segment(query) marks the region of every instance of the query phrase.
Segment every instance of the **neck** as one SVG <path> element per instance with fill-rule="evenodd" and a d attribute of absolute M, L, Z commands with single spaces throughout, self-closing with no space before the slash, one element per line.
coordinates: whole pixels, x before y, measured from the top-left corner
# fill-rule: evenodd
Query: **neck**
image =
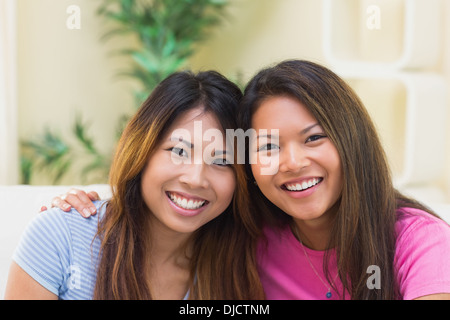
<path fill-rule="evenodd" d="M 169 229 L 156 219 L 154 217 L 150 219 L 150 230 L 151 230 L 149 239 L 150 243 L 150 251 L 149 258 L 152 267 L 166 265 L 167 263 L 176 265 L 183 268 L 188 266 L 190 249 L 189 240 L 192 234 L 188 233 L 180 233 Z"/>
<path fill-rule="evenodd" d="M 327 215 L 323 215 L 317 219 L 311 220 L 306 220 L 294 219 L 293 229 L 293 233 L 299 241 L 301 241 L 303 245 L 309 248 L 314 250 L 323 251 L 329 249 L 331 232 L 332 224 L 332 220 L 331 216 Z"/>
<path fill-rule="evenodd" d="M 307 220 L 302 220 L 294 218 L 293 230 L 294 234 L 303 245 L 311 249 L 323 251 L 329 249 L 332 244 L 330 243 L 331 235 L 331 231 L 340 206 L 340 201 L 337 201 L 332 207 L 315 219 Z"/>
<path fill-rule="evenodd" d="M 149 232 L 150 249 L 147 260 L 148 264 L 148 279 L 151 289 L 151 294 L 154 299 L 183 299 L 188 290 L 191 277 L 190 264 L 190 259 L 192 247 L 190 240 L 193 233 L 183 233 L 177 232 L 167 227 L 152 215 L 151 216 L 149 225 L 151 232 Z"/>

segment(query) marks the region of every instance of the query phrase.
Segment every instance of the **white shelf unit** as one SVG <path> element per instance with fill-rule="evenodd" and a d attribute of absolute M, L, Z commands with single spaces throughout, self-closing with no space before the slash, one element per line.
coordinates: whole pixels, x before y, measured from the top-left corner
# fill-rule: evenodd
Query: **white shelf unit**
<path fill-rule="evenodd" d="M 426 68 L 434 65 L 439 57 L 441 44 L 441 25 L 440 12 L 442 8 L 442 0 L 323 0 L 323 48 L 325 57 L 330 64 L 339 68 L 347 68 L 361 70 L 365 70 L 369 73 L 380 69 L 393 71 L 397 70 Z M 365 60 L 362 54 L 358 54 L 358 41 L 360 41 L 360 31 L 365 25 L 365 21 L 371 17 L 365 9 L 373 5 L 380 6 L 380 14 L 383 18 L 383 5 L 388 1 L 395 1 L 402 4 L 403 9 L 400 15 L 396 20 L 403 23 L 402 33 L 402 49 L 399 55 L 390 61 L 379 62 Z M 386 24 L 382 19 L 380 29 L 387 34 L 391 31 L 386 29 Z M 378 46 L 383 47 L 390 46 L 387 42 L 379 41 Z M 345 48 L 340 47 L 340 39 L 346 39 Z M 356 13 L 358 18 L 353 17 Z M 435 22 L 430 24 L 430 20 Z M 346 19 L 345 24 L 342 20 Z M 371 32 L 379 32 L 375 30 Z"/>
<path fill-rule="evenodd" d="M 392 80 L 399 81 L 406 92 L 405 106 L 392 106 L 404 110 L 404 144 L 402 170 L 394 174 L 396 187 L 437 209 L 439 213 L 450 219 L 450 200 L 446 196 L 444 189 L 439 186 L 446 168 L 446 126 L 448 103 L 446 82 L 442 76 L 429 71 L 439 59 L 441 50 L 441 18 L 442 0 L 395 0 L 397 18 L 392 16 L 393 12 L 386 12 L 393 3 L 388 4 L 386 0 L 322 0 L 323 20 L 323 52 L 329 67 L 346 80 L 355 81 L 376 81 Z M 388 54 L 389 59 L 369 56 L 360 48 L 365 45 L 363 35 L 372 33 L 382 32 L 382 36 L 373 36 L 377 43 L 370 43 L 369 46 L 391 50 L 392 38 L 388 39 L 391 33 L 399 37 L 396 49 L 392 49 L 394 54 Z M 380 15 L 391 15 L 391 20 L 387 22 L 382 19 L 378 30 L 362 30 L 365 26 L 365 20 L 370 18 L 373 6 L 378 6 Z M 399 25 L 394 25 L 392 21 L 398 21 Z M 376 90 L 375 84 L 372 90 Z"/>

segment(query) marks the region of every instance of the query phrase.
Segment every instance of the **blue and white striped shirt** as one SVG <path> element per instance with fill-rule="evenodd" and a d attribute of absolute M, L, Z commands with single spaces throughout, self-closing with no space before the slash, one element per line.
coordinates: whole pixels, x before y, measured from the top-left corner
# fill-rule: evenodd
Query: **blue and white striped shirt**
<path fill-rule="evenodd" d="M 96 235 L 99 221 L 105 213 L 106 205 L 104 201 L 95 202 L 98 213 L 86 219 L 73 209 L 70 213 L 57 209 L 51 209 L 36 216 L 27 227 L 13 255 L 13 260 L 28 274 L 45 288 L 64 300 L 85 300 L 92 299 L 96 280 L 97 266 L 99 262 L 100 240 Z"/>

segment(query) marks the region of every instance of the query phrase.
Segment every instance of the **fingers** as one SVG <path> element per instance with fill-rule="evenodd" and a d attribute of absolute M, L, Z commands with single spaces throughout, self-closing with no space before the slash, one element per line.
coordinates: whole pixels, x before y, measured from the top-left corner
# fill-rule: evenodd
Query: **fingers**
<path fill-rule="evenodd" d="M 99 195 L 95 192 L 91 192 L 87 195 L 85 191 L 76 189 L 72 189 L 67 193 L 60 197 L 55 197 L 52 202 L 52 206 L 55 206 L 65 211 L 69 211 L 72 207 L 78 211 L 82 216 L 87 218 L 92 215 L 96 214 L 97 210 L 95 206 L 92 201 L 99 200 Z"/>
<path fill-rule="evenodd" d="M 87 194 L 90 199 L 91 200 L 93 201 L 100 200 L 100 197 L 97 192 L 93 191 L 91 191 L 88 193 Z"/>
<path fill-rule="evenodd" d="M 52 199 L 51 206 L 53 207 L 57 207 L 67 212 L 70 211 L 71 207 L 71 205 L 64 200 L 63 201 L 63 196 L 57 196 Z"/>

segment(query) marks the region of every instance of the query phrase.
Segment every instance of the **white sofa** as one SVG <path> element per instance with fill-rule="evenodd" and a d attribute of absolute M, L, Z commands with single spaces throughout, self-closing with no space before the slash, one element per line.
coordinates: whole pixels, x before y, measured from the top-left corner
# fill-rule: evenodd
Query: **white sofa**
<path fill-rule="evenodd" d="M 13 186 L 0 186 L 0 260 L 0 299 L 3 299 L 6 285 L 8 272 L 11 261 L 11 257 L 24 229 L 32 218 L 39 213 L 40 208 L 44 205 L 50 207 L 51 199 L 55 196 L 67 192 L 72 186 L 27 186 L 23 185 Z M 111 194 L 109 185 L 90 185 L 88 186 L 73 186 L 88 191 L 94 190 L 97 191 L 102 199 L 108 198 Z"/>
<path fill-rule="evenodd" d="M 38 214 L 42 205 L 50 206 L 51 199 L 56 195 L 62 194 L 68 191 L 73 186 L 0 186 L 0 220 L 0 298 L 3 299 L 11 257 L 24 229 L 28 223 L 34 216 Z M 442 216 L 446 221 L 450 223 L 450 203 L 433 202 L 428 204 Z M 74 186 L 87 191 L 94 190 L 98 192 L 101 198 L 105 199 L 110 197 L 111 193 L 110 189 L 108 185 L 91 185 L 87 186 Z M 418 193 L 424 194 L 422 191 Z"/>

